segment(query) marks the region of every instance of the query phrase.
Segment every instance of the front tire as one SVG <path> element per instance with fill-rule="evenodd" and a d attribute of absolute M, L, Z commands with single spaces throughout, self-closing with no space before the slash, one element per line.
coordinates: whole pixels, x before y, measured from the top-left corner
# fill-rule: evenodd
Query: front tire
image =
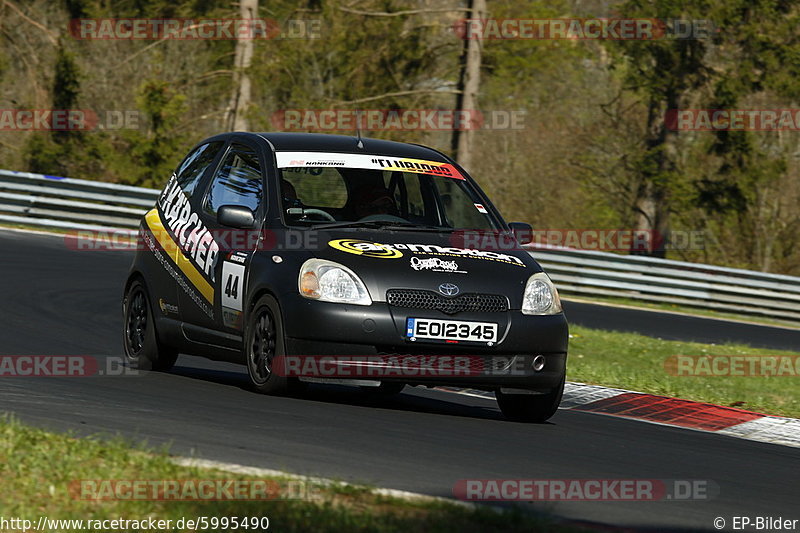
<path fill-rule="evenodd" d="M 285 395 L 300 388 L 296 379 L 278 375 L 274 370 L 275 357 L 285 356 L 285 346 L 281 313 L 277 301 L 271 296 L 267 295 L 259 298 L 248 317 L 244 348 L 248 374 L 253 389 L 261 394 L 280 395 Z"/>
<path fill-rule="evenodd" d="M 522 394 L 504 394 L 498 390 L 495 394 L 498 405 L 505 417 L 512 421 L 540 423 L 545 422 L 555 414 L 562 398 L 564 386 L 563 377 L 560 385 L 548 393 L 532 395 Z"/>
<path fill-rule="evenodd" d="M 135 280 L 130 286 L 123 301 L 123 340 L 126 362 L 134 368 L 142 370 L 169 371 L 174 365 L 178 356 L 177 350 L 167 346 L 159 341 L 155 325 L 155 318 L 153 314 L 146 288 L 141 280 Z"/>

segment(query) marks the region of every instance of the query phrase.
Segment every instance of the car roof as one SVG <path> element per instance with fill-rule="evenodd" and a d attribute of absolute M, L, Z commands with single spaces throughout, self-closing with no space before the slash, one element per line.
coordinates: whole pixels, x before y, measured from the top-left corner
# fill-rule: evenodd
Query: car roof
<path fill-rule="evenodd" d="M 413 158 L 444 162 L 452 162 L 448 157 L 434 149 L 414 144 L 361 137 L 363 148 L 358 147 L 358 137 L 352 136 L 310 133 L 269 132 L 261 133 L 239 132 L 231 132 L 218 135 L 206 140 L 221 140 L 233 136 L 255 137 L 265 140 L 272 146 L 275 151 L 311 151 L 341 153 L 360 153 Z"/>

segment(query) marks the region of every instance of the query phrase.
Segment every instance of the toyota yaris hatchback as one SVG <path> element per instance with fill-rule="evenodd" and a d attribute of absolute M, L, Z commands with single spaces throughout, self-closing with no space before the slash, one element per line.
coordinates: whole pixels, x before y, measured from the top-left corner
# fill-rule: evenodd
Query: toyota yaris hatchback
<path fill-rule="evenodd" d="M 556 411 L 563 391 L 568 343 L 567 325 L 555 287 L 530 254 L 521 249 L 527 224 L 507 224 L 469 175 L 447 156 L 423 146 L 343 136 L 277 133 L 228 133 L 209 138 L 192 149 L 170 178 L 155 206 L 142 219 L 138 249 L 124 291 L 124 344 L 128 360 L 142 368 L 165 370 L 174 365 L 178 352 L 245 364 L 255 390 L 278 395 L 311 381 L 354 384 L 382 394 L 397 393 L 406 385 L 451 386 L 494 391 L 503 414 L 514 420 L 544 421 Z"/>

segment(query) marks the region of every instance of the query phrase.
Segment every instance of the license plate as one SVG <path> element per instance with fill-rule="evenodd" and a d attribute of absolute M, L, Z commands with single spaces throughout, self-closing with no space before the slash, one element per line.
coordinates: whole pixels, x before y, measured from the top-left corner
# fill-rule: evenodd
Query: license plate
<path fill-rule="evenodd" d="M 494 343 L 497 339 L 498 325 L 494 323 L 477 322 L 416 318 L 407 318 L 406 337 L 412 339 L 426 339 L 449 340 L 473 342 L 489 342 Z"/>

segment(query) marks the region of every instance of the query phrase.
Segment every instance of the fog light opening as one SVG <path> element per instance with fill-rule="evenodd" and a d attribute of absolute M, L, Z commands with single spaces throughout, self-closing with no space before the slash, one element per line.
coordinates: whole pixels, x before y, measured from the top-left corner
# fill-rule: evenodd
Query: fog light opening
<path fill-rule="evenodd" d="M 532 364 L 532 368 L 537 372 L 542 371 L 545 366 L 546 361 L 544 356 L 542 355 L 538 355 L 534 357 Z"/>

